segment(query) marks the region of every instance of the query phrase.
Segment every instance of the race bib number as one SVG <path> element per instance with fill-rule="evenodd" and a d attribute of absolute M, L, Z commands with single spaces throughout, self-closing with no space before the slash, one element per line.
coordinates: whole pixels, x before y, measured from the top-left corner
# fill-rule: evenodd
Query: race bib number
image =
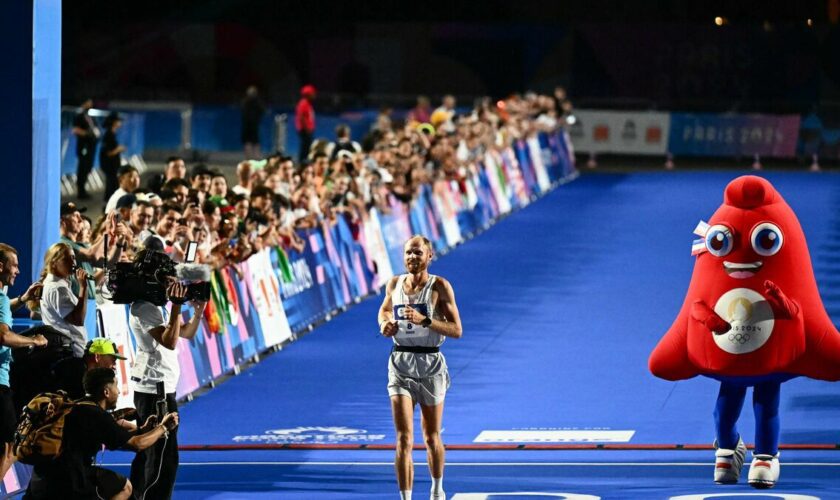
<path fill-rule="evenodd" d="M 394 317 L 398 324 L 400 330 L 397 334 L 397 338 L 415 338 L 429 335 L 429 330 L 419 325 L 414 324 L 407 319 L 405 313 L 405 308 L 410 307 L 424 316 L 428 317 L 428 311 L 427 304 L 422 303 L 416 304 L 400 304 L 394 306 Z"/>

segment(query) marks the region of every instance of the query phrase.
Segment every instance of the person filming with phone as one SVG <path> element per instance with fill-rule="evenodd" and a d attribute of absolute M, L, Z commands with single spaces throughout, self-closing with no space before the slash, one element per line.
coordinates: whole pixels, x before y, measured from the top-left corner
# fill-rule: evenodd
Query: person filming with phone
<path fill-rule="evenodd" d="M 44 285 L 40 301 L 40 311 L 43 322 L 61 333 L 66 346 L 72 349 L 74 357 L 82 359 L 88 338 L 85 322 L 87 311 L 87 290 L 90 278 L 84 269 L 78 267 L 73 249 L 67 243 L 56 243 L 47 249 L 41 278 Z M 71 287 L 71 279 L 74 275 L 79 286 L 79 293 L 74 293 Z"/>

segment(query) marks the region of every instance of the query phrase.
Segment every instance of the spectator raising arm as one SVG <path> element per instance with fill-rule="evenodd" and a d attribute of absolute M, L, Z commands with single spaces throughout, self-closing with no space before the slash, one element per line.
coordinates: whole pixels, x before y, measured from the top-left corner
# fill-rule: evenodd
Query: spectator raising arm
<path fill-rule="evenodd" d="M 112 244 L 115 235 L 117 231 L 117 224 L 115 216 L 115 212 L 110 212 L 106 218 L 106 233 L 100 236 L 91 244 L 89 248 L 78 248 L 74 249 L 77 261 L 89 263 L 95 265 L 101 264 L 100 260 L 103 256 L 106 236 L 108 237 L 109 244 Z"/>
<path fill-rule="evenodd" d="M 79 284 L 80 289 L 76 304 L 72 310 L 65 316 L 66 320 L 73 325 L 78 326 L 84 326 L 86 314 L 87 300 L 87 292 L 88 282 L 87 275 L 84 269 L 78 268 L 75 272 L 76 278 Z"/>
<path fill-rule="evenodd" d="M 43 285 L 41 281 L 35 281 L 21 296 L 11 299 L 10 300 L 10 307 L 13 312 L 23 307 L 28 302 L 37 299 L 39 300 Z"/>
<path fill-rule="evenodd" d="M 206 302 L 198 301 L 191 301 L 194 311 L 193 315 L 189 322 L 181 326 L 180 335 L 181 338 L 189 339 L 193 339 L 197 332 L 206 304 Z"/>

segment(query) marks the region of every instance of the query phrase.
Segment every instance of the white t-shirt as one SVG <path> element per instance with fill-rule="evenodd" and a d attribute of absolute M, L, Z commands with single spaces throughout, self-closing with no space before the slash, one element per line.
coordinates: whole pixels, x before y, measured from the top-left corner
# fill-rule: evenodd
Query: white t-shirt
<path fill-rule="evenodd" d="M 72 346 L 74 356 L 79 357 L 83 356 L 88 338 L 85 326 L 72 325 L 65 317 L 76 307 L 79 298 L 72 292 L 69 280 L 59 278 L 49 273 L 44 280 L 42 295 L 40 303 L 42 319 L 45 325 L 51 326 L 65 335 Z"/>
<path fill-rule="evenodd" d="M 282 195 L 287 199 L 291 199 L 292 193 L 292 187 L 290 183 L 283 181 L 279 182 L 274 191 L 275 194 Z"/>
<path fill-rule="evenodd" d="M 105 208 L 105 215 L 116 209 L 116 205 L 118 201 L 121 197 L 125 195 L 130 194 L 129 192 L 122 189 L 123 188 L 118 188 L 111 196 L 108 201 Z"/>
<path fill-rule="evenodd" d="M 231 189 L 234 193 L 248 197 L 250 196 L 250 190 L 244 187 L 239 184 L 235 185 Z"/>
<path fill-rule="evenodd" d="M 163 381 L 166 393 L 175 393 L 180 375 L 180 369 L 178 361 L 178 347 L 171 350 L 159 344 L 149 333 L 153 329 L 159 327 L 165 327 L 168 321 L 169 314 L 164 307 L 160 307 L 145 301 L 137 301 L 131 304 L 129 324 L 136 340 L 137 352 L 135 359 L 138 365 L 146 357 L 148 361 L 141 376 L 137 377 L 138 370 L 132 369 L 132 380 L 134 391 L 149 394 L 156 394 L 156 382 Z"/>

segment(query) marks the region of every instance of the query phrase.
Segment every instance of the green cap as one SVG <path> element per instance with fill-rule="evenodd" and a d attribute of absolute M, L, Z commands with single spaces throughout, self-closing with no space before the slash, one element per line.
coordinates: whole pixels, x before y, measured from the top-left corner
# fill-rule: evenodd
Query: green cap
<path fill-rule="evenodd" d="M 98 337 L 88 342 L 86 352 L 90 354 L 107 355 L 114 355 L 117 359 L 126 360 L 127 358 L 120 355 L 116 345 L 113 341 L 102 337 Z"/>
<path fill-rule="evenodd" d="M 222 208 L 229 206 L 229 203 L 227 199 L 219 195 L 215 195 L 210 197 L 209 196 L 209 200 L 219 207 Z"/>

